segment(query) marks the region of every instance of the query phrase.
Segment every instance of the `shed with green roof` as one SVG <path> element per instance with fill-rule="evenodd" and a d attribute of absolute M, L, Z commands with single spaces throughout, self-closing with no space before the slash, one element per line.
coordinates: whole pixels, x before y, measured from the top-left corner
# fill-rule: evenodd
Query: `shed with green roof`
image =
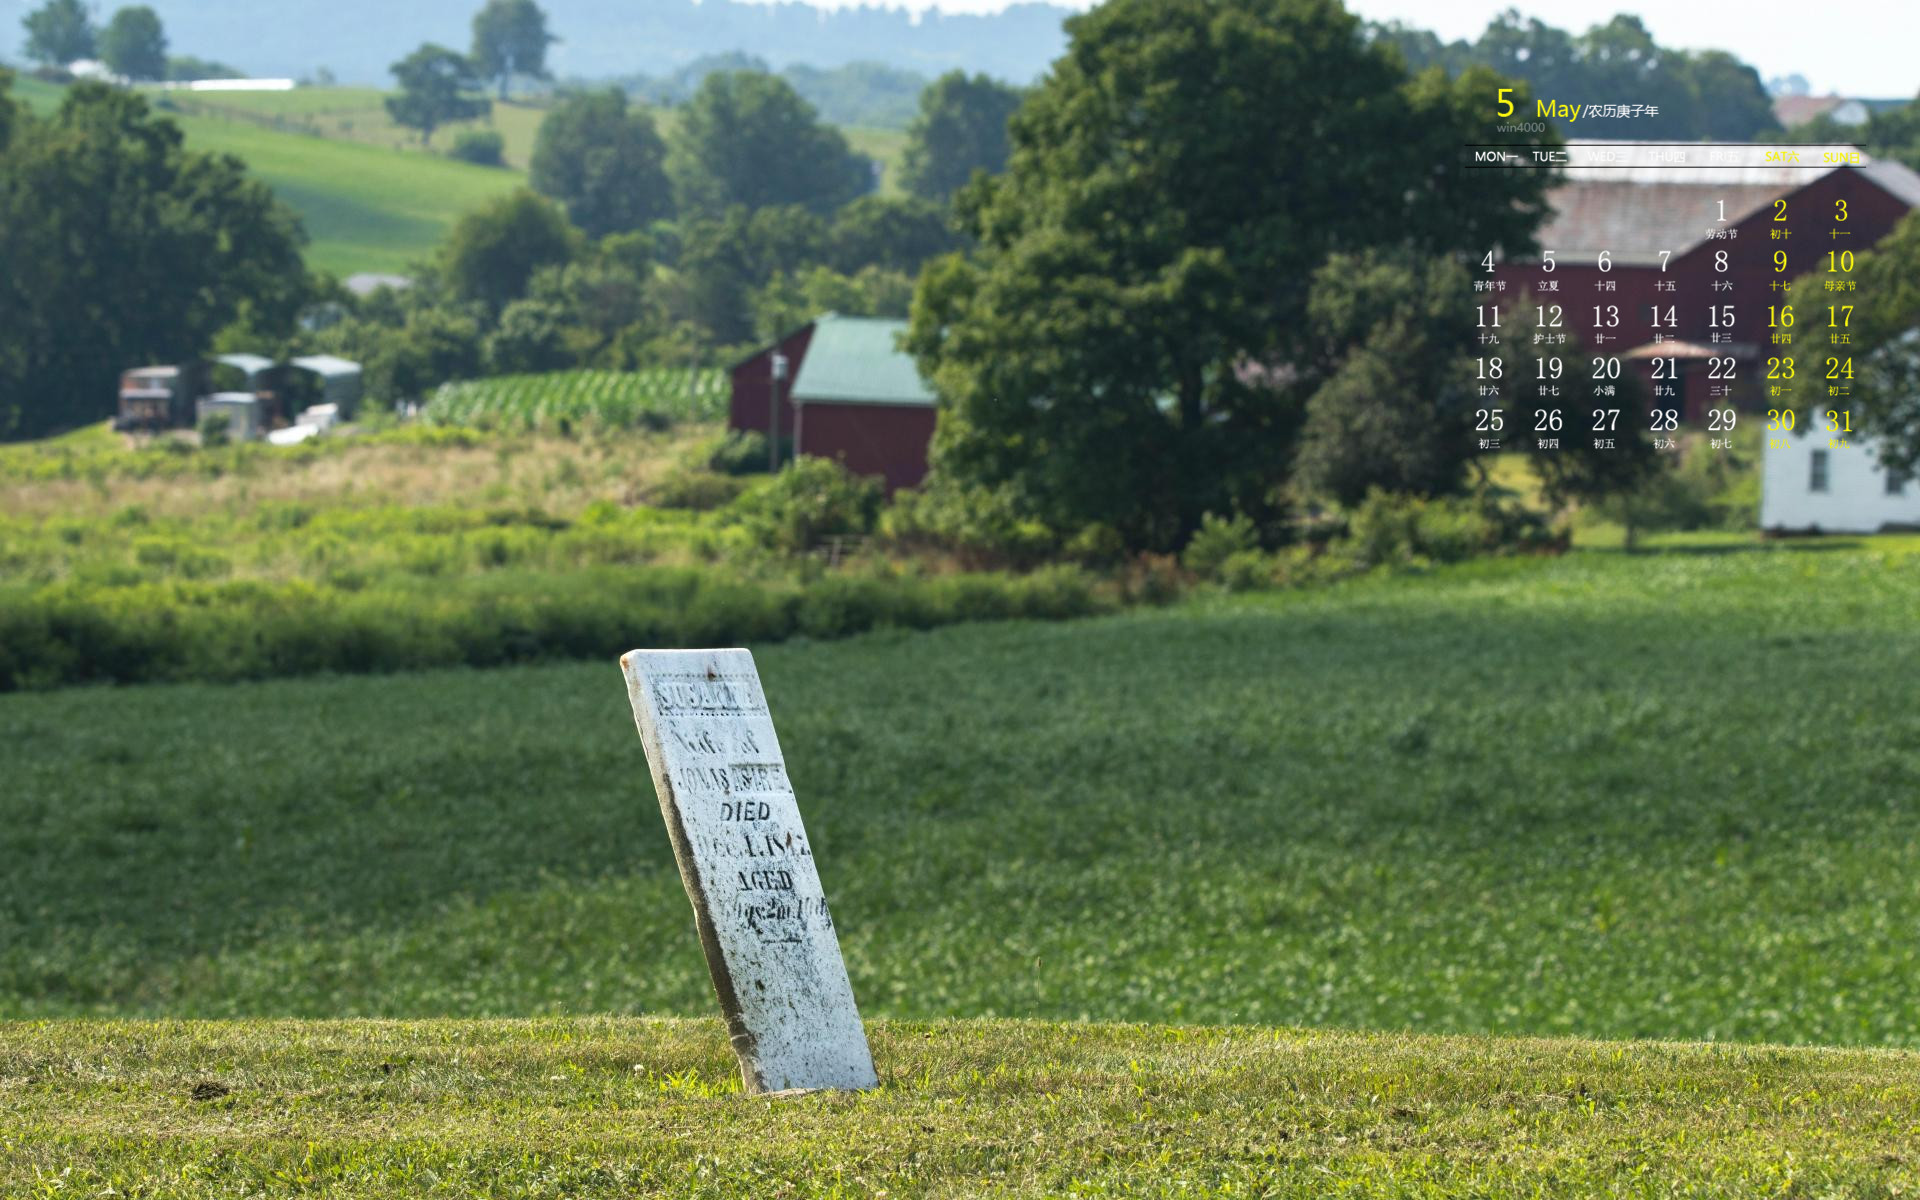
<path fill-rule="evenodd" d="M 838 460 L 854 473 L 882 477 L 889 492 L 919 484 L 925 474 L 938 403 L 910 356 L 898 346 L 907 324 L 901 319 L 851 317 L 828 312 L 733 366 L 730 426 L 736 429 L 769 432 L 769 410 L 778 412 L 777 437 L 792 444 L 793 452 Z"/>

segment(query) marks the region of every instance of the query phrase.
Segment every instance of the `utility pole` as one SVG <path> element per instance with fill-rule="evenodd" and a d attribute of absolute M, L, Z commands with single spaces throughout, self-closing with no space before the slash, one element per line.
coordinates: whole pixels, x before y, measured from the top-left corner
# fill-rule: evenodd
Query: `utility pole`
<path fill-rule="evenodd" d="M 769 472 L 778 474 L 779 466 L 779 445 L 781 386 L 787 379 L 789 362 L 785 354 L 776 349 L 771 358 L 771 379 L 769 418 Z"/>

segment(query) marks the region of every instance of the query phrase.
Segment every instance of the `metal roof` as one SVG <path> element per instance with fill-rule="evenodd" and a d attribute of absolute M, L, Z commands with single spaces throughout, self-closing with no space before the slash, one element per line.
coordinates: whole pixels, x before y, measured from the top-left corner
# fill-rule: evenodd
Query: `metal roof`
<path fill-rule="evenodd" d="M 247 353 L 231 353 L 217 356 L 216 361 L 222 364 L 232 366 L 240 370 L 249 377 L 256 375 L 274 365 L 272 359 L 260 355 Z"/>
<path fill-rule="evenodd" d="M 1649 265 L 1658 263 L 1660 249 L 1680 255 L 1706 240 L 1710 229 L 1734 225 L 1779 198 L 1838 170 L 1853 170 L 1912 207 L 1920 208 L 1920 176 L 1900 163 L 1871 160 L 1861 166 L 1754 166 L 1735 168 L 1648 165 L 1622 168 L 1575 166 L 1561 168 L 1567 182 L 1547 195 L 1552 214 L 1538 235 L 1541 250 L 1553 250 L 1564 259 L 1587 258 L 1609 249 L 1615 263 Z M 1717 200 L 1725 200 L 1726 226 L 1717 219 Z"/>
<path fill-rule="evenodd" d="M 358 376 L 362 374 L 362 367 L 357 363 L 334 356 L 322 354 L 310 356 L 296 357 L 290 360 L 291 364 L 327 378 Z"/>
<path fill-rule="evenodd" d="M 830 312 L 819 317 L 793 384 L 791 398 L 794 403 L 823 402 L 878 404 L 933 407 L 937 401 L 921 377 L 912 357 L 896 346 L 908 323 L 898 319 L 849 317 Z"/>

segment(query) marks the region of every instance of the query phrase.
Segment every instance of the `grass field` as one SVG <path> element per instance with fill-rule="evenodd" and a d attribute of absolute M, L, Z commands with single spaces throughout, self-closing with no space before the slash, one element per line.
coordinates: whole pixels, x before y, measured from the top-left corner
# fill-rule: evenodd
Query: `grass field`
<path fill-rule="evenodd" d="M 1901 1196 L 1919 1186 L 1920 1060 L 1913 1053 L 1364 1035 L 1312 1031 L 988 1022 L 869 1022 L 882 1090 L 775 1101 L 743 1096 L 718 1021 L 584 1020 L 494 1022 L 161 1024 L 92 1022 L 0 1025 L 0 1184 L 6 1195 L 182 1198 L 262 1196 L 455 1197 L 1134 1195 L 1434 1197 L 1645 1196 Z"/>
<path fill-rule="evenodd" d="M 989 624 L 762 647 L 758 654 L 863 1004 L 892 1017 L 1013 1016 L 1906 1046 L 1920 1044 L 1920 901 L 1919 721 L 1910 704 L 1920 633 L 1920 541 L 1907 539 L 1512 560 L 1062 624 Z M 610 646 L 603 664 L 0 696 L 0 741 L 13 748 L 0 822 L 0 1015 L 405 1016 L 708 1012 L 711 999 L 633 730 Z"/>

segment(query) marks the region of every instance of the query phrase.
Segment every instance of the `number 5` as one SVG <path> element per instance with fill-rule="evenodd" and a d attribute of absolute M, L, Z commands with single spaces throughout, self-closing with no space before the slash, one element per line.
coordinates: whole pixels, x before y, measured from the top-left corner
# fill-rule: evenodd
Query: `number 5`
<path fill-rule="evenodd" d="M 1497 101 L 1503 107 L 1504 111 L 1496 110 L 1496 117 L 1511 117 L 1514 112 L 1514 107 L 1509 98 L 1512 88 L 1502 88 L 1498 90 Z"/>

